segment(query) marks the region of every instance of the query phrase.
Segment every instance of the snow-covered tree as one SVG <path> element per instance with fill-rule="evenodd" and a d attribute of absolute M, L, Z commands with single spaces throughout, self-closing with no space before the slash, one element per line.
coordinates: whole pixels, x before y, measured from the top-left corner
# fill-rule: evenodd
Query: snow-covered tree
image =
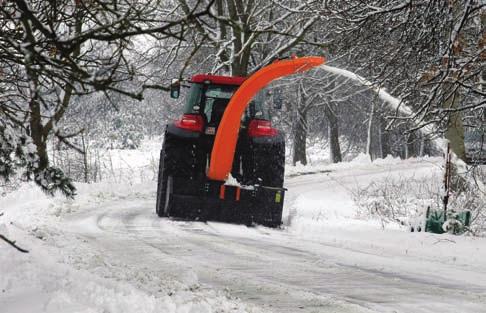
<path fill-rule="evenodd" d="M 364 77 L 386 88 L 413 108 L 413 114 L 407 118 L 415 120 L 415 125 L 412 130 L 431 124 L 440 132 L 445 132 L 446 136 L 456 148 L 456 153 L 465 160 L 463 141 L 462 119 L 464 115 L 476 111 L 484 111 L 485 98 L 484 87 L 484 71 L 486 58 L 485 3 L 480 0 L 440 1 L 389 1 L 377 0 L 365 2 L 350 0 L 335 2 L 329 2 L 321 8 L 335 26 L 332 30 L 336 45 L 340 50 L 353 56 L 348 65 L 354 68 Z M 475 124 L 479 125 L 480 119 Z"/>
<path fill-rule="evenodd" d="M 65 132 L 58 127 L 74 96 L 81 96 L 96 92 L 108 94 L 118 93 L 135 99 L 141 99 L 144 85 L 133 89 L 124 89 L 122 83 L 130 80 L 135 76 L 134 66 L 128 55 L 131 49 L 130 40 L 136 36 L 150 36 L 158 40 L 169 38 L 183 41 L 185 31 L 191 23 L 208 12 L 208 8 L 197 4 L 178 15 L 173 14 L 177 7 L 168 3 L 155 0 L 140 1 L 128 0 L 105 1 L 93 0 L 27 1 L 23 0 L 0 1 L 0 122 L 0 144 L 2 151 L 0 162 L 1 176 L 5 178 L 17 169 L 22 168 L 26 179 L 32 179 L 48 193 L 60 190 L 67 195 L 74 194 L 74 187 L 60 169 L 50 166 L 47 150 L 47 141 L 53 136 L 67 145 L 75 148 L 69 139 L 79 131 Z M 18 152 L 13 154 L 8 151 Z"/>
<path fill-rule="evenodd" d="M 313 38 L 311 34 L 317 21 L 321 18 L 315 9 L 316 1 L 281 1 L 247 0 L 240 1 L 226 0 L 216 0 L 210 11 L 210 15 L 198 19 L 193 31 L 193 38 L 195 43 L 201 43 L 201 52 L 204 56 L 202 62 L 212 67 L 212 72 L 217 72 L 221 70 L 235 76 L 244 76 L 278 58 L 289 54 L 299 48 L 316 46 L 320 47 L 324 46 L 321 41 Z M 187 14 L 193 1 L 185 0 L 177 0 Z"/>

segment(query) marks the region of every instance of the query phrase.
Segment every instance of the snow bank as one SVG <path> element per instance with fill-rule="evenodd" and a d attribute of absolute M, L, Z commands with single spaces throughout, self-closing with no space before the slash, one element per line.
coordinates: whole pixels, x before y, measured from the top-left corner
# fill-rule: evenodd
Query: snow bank
<path fill-rule="evenodd" d="M 360 215 L 360 208 L 354 200 L 360 188 L 366 188 L 371 184 L 385 183 L 391 179 L 398 179 L 409 180 L 413 179 L 434 180 L 440 179 L 442 159 L 438 158 L 415 158 L 404 160 L 390 156 L 384 159 L 377 159 L 372 162 L 366 154 L 359 154 L 352 162 L 326 165 L 288 167 L 287 176 L 287 189 L 292 190 L 298 189 L 297 196 L 293 199 L 288 197 L 284 215 L 285 221 L 292 231 L 299 233 L 307 232 L 315 226 L 319 227 L 361 227 L 379 229 L 383 227 L 397 229 L 401 227 L 397 222 L 384 225 L 382 221 L 375 219 L 371 216 Z M 305 189 L 300 185 L 307 186 L 310 180 L 316 187 Z M 413 197 L 417 195 L 407 193 L 413 190 L 404 190 L 403 193 Z M 322 175 L 309 175 L 318 173 Z"/>
<path fill-rule="evenodd" d="M 106 181 L 114 183 L 125 183 L 134 184 L 141 183 L 156 179 L 158 171 L 158 166 L 160 151 L 162 143 L 162 138 L 156 138 L 152 140 L 143 140 L 139 148 L 131 150 L 129 149 L 116 149 L 104 150 L 101 155 L 100 164 L 101 175 L 102 181 Z"/>
<path fill-rule="evenodd" d="M 341 170 L 362 166 L 370 165 L 377 167 L 387 165 L 401 164 L 402 160 L 398 157 L 394 157 L 390 155 L 383 159 L 376 159 L 372 161 L 369 155 L 364 153 L 360 153 L 348 162 L 330 163 L 327 161 L 315 162 L 304 166 L 304 165 L 298 163 L 294 166 L 287 164 L 285 170 L 286 177 L 293 177 L 301 175 L 306 175 L 330 172 L 334 170 Z M 424 157 L 422 158 L 411 158 L 409 162 L 416 162 L 429 160 L 437 160 L 434 158 Z"/>

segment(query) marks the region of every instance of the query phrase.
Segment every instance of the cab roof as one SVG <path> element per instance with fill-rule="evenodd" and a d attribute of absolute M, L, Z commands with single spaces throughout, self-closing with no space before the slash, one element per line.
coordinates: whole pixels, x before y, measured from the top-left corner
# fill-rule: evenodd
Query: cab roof
<path fill-rule="evenodd" d="M 246 77 L 228 76 L 224 76 L 205 74 L 197 74 L 199 75 L 194 75 L 191 80 L 191 82 L 196 83 L 201 83 L 208 82 L 208 80 L 211 84 L 232 85 L 236 85 L 238 86 L 242 84 L 246 79 Z"/>

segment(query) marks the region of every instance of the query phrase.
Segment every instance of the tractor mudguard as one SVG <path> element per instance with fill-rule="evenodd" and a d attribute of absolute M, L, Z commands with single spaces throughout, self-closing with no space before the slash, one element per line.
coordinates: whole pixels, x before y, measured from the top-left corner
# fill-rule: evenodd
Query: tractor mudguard
<path fill-rule="evenodd" d="M 284 144 L 285 139 L 284 138 L 283 133 L 279 131 L 279 133 L 275 136 L 270 136 L 258 137 L 252 138 L 252 142 L 255 144 L 264 145 L 269 145 Z"/>
<path fill-rule="evenodd" d="M 210 166 L 206 176 L 210 179 L 218 181 L 225 181 L 230 173 L 233 162 L 238 137 L 238 133 L 240 129 L 241 117 L 252 98 L 264 87 L 274 80 L 282 77 L 304 72 L 324 63 L 325 59 L 322 57 L 303 57 L 277 61 L 259 70 L 249 77 L 237 90 L 232 97 L 223 115 L 217 132 L 212 150 Z"/>
<path fill-rule="evenodd" d="M 185 140 L 196 140 L 200 138 L 200 133 L 186 130 L 178 127 L 172 123 L 168 125 L 167 124 L 166 133 L 167 133 L 180 139 Z"/>

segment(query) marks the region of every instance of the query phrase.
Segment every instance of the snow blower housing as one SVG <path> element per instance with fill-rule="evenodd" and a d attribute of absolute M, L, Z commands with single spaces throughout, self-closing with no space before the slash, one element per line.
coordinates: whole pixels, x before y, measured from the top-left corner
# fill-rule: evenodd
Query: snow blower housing
<path fill-rule="evenodd" d="M 285 146 L 283 133 L 272 127 L 269 116 L 260 97 L 253 97 L 269 82 L 279 77 L 306 70 L 323 62 L 323 58 L 303 58 L 276 62 L 247 78 L 210 75 L 196 75 L 192 77 L 182 117 L 166 127 L 164 141 L 160 155 L 156 210 L 157 215 L 193 220 L 209 220 L 247 224 L 256 223 L 274 227 L 281 224 L 283 204 L 285 195 L 284 182 Z M 171 97 L 175 98 L 179 96 L 180 83 L 176 81 L 171 86 Z"/>

